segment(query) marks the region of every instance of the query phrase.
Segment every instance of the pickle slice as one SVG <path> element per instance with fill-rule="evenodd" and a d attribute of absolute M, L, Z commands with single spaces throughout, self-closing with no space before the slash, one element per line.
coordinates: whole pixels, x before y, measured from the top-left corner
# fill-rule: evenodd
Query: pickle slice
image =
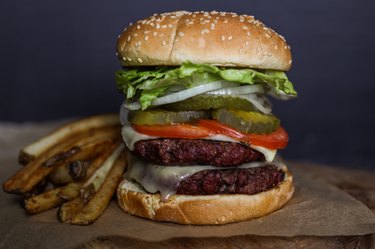
<path fill-rule="evenodd" d="M 204 110 L 224 108 L 231 109 L 249 111 L 254 111 L 255 109 L 251 103 L 245 99 L 234 97 L 227 96 L 207 95 L 199 95 L 188 99 L 171 104 L 163 106 L 163 108 L 170 110 L 177 111 L 186 111 L 188 110 L 193 111 Z"/>
<path fill-rule="evenodd" d="M 229 126 L 241 132 L 246 133 L 253 133 L 264 134 L 270 133 L 276 130 L 280 125 L 280 120 L 272 115 L 267 115 L 255 112 L 250 112 L 239 110 L 235 110 L 219 109 L 212 112 L 212 117 L 217 120 L 221 123 Z"/>
<path fill-rule="evenodd" d="M 141 125 L 162 125 L 176 123 L 190 123 L 195 122 L 201 119 L 205 119 L 210 118 L 210 113 L 203 111 L 180 111 L 176 112 L 157 109 L 151 109 L 153 110 L 139 111 L 133 111 L 129 113 L 129 121 L 134 124 Z"/>

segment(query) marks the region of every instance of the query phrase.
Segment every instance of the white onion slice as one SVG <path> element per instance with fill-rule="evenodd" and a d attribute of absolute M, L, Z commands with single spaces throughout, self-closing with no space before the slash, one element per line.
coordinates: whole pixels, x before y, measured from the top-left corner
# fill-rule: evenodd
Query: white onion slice
<path fill-rule="evenodd" d="M 223 88 L 232 87 L 238 85 L 238 83 L 236 83 L 225 81 L 215 81 L 217 82 L 213 82 L 201 85 L 174 93 L 155 99 L 152 103 L 153 106 L 163 105 L 180 101 L 187 99 L 200 94 L 219 89 Z"/>
<path fill-rule="evenodd" d="M 129 109 L 125 106 L 125 102 L 121 105 L 120 110 L 120 112 L 119 117 L 120 115 L 120 121 L 121 125 L 124 125 L 128 123 L 128 117 Z"/>
<path fill-rule="evenodd" d="M 177 92 L 172 93 L 158 98 L 152 101 L 152 106 L 156 106 L 161 105 L 172 103 L 184 100 L 192 97 L 197 95 L 223 88 L 227 88 L 231 87 L 238 86 L 238 83 L 231 82 L 227 81 L 214 81 L 216 82 L 212 82 L 187 89 Z M 128 103 L 124 103 L 124 106 L 130 110 L 137 110 L 141 109 L 141 105 L 138 101 L 136 102 Z"/>
<path fill-rule="evenodd" d="M 124 103 L 123 106 L 132 111 L 141 109 L 141 104 L 137 101 L 138 102 Z"/>
<path fill-rule="evenodd" d="M 241 94 L 260 93 L 262 93 L 265 91 L 261 85 L 246 85 L 244 86 L 240 86 L 224 88 L 208 92 L 205 94 L 222 95 L 229 95 L 236 94 L 234 95 Z"/>
<path fill-rule="evenodd" d="M 266 97 L 259 98 L 261 97 L 258 97 L 254 94 L 249 94 L 247 95 L 236 95 L 236 97 L 237 97 L 248 100 L 250 102 L 254 105 L 257 109 L 265 114 L 270 114 L 272 110 L 272 109 L 266 102 L 264 98 Z"/>

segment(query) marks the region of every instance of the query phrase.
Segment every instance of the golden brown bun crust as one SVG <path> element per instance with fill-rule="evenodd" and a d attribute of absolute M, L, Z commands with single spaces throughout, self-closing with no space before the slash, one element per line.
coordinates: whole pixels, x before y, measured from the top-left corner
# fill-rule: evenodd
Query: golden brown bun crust
<path fill-rule="evenodd" d="M 118 56 L 123 66 L 181 65 L 183 62 L 190 61 L 194 63 L 201 63 L 222 66 L 245 67 L 262 69 L 289 70 L 292 64 L 290 49 L 284 38 L 251 16 L 222 12 L 192 12 L 181 11 L 172 13 L 156 14 L 129 26 L 119 37 L 117 47 Z"/>
<path fill-rule="evenodd" d="M 275 187 L 270 190 L 253 195 L 215 195 L 199 196 L 177 195 L 170 197 L 168 201 L 164 202 L 160 201 L 160 194 L 153 194 L 147 193 L 136 183 L 125 180 L 121 182 L 117 191 L 117 198 L 119 205 L 125 212 L 138 216 L 157 221 L 165 221 L 183 224 L 204 225 L 224 224 L 229 223 L 247 220 L 264 216 L 279 209 L 292 197 L 294 190 L 292 175 L 287 171 L 285 180 Z"/>

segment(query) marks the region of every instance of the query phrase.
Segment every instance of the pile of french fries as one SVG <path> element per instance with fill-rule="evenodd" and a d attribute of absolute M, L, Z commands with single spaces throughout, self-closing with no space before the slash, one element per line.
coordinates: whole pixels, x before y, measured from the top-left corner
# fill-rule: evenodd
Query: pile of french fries
<path fill-rule="evenodd" d="M 34 214 L 58 207 L 58 217 L 61 222 L 68 222 L 75 225 L 87 225 L 93 223 L 103 212 L 108 205 L 114 194 L 121 179 L 126 166 L 126 152 L 121 140 L 121 127 L 118 117 L 115 113 L 90 117 L 67 124 L 35 142 L 22 149 L 19 156 L 19 162 L 24 166 L 2 185 L 5 192 L 22 195 L 24 199 L 24 207 L 27 213 Z"/>

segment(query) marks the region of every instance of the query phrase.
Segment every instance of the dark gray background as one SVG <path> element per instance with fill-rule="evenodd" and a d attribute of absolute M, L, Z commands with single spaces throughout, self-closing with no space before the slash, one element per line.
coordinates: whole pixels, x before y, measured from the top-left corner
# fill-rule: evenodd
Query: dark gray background
<path fill-rule="evenodd" d="M 96 113 L 117 111 L 122 100 L 122 95 L 115 90 L 114 73 L 120 67 L 115 55 L 115 44 L 117 36 L 128 23 L 158 12 L 177 10 L 223 10 L 254 15 L 287 38 L 293 53 L 293 68 L 288 74 L 299 93 L 299 98 L 283 103 L 276 101 L 274 111 L 282 120 L 282 124 L 289 132 L 291 139 L 289 146 L 283 153 L 288 159 L 298 159 L 371 168 L 375 162 L 374 146 L 375 138 L 374 132 L 375 122 L 373 111 L 375 104 L 374 96 L 375 44 L 375 1 L 367 0 L 326 0 L 305 1 L 292 0 L 230 0 L 179 1 L 175 0 L 101 1 L 65 1 L 15 0 L 0 2 L 0 121 L 39 121 L 81 116 Z"/>

